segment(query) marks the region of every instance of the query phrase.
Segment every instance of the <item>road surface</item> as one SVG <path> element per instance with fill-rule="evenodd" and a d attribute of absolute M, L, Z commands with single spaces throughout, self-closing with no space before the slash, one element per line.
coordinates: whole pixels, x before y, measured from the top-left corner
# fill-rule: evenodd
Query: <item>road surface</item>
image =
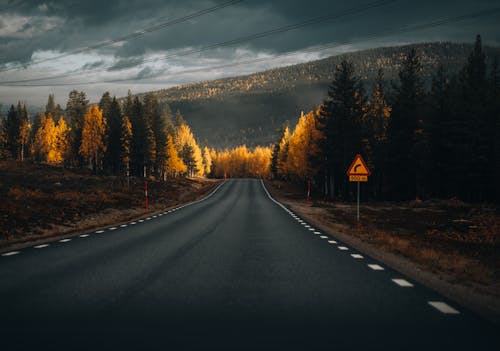
<path fill-rule="evenodd" d="M 443 297 L 317 230 L 271 198 L 260 180 L 228 180 L 204 200 L 139 221 L 124 224 L 54 242 L 4 253 L 0 257 L 0 349 L 72 350 L 77 349 L 170 349 L 195 348 L 339 350 L 347 349 L 422 350 L 477 350 L 496 349 L 499 344 L 495 334 L 498 328 Z"/>

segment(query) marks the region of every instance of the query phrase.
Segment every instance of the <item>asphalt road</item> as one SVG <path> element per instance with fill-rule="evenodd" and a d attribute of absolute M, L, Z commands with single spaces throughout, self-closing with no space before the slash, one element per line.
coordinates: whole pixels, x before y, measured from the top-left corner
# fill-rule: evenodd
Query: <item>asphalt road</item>
<path fill-rule="evenodd" d="M 231 180 L 224 183 L 206 199 L 148 219 L 72 237 L 69 241 L 58 241 L 3 254 L 0 259 L 0 350 L 32 349 L 39 350 L 109 349 L 158 350 L 190 348 L 271 349 L 310 349 L 459 350 L 486 350 L 499 349 L 498 328 L 450 301 L 332 238 L 322 234 L 270 198 L 260 180 Z"/>

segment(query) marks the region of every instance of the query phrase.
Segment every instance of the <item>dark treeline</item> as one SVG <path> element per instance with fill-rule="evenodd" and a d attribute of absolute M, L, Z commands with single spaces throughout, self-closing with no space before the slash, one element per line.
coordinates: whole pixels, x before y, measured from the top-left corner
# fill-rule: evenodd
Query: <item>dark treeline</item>
<path fill-rule="evenodd" d="M 96 105 L 91 105 L 84 92 L 73 90 L 69 95 L 65 109 L 54 103 L 54 95 L 50 95 L 44 112 L 38 114 L 31 120 L 24 105 L 11 106 L 7 114 L 0 123 L 0 159 L 12 159 L 22 161 L 26 159 L 60 165 L 70 168 L 90 168 L 96 173 L 127 176 L 155 177 L 159 179 L 186 174 L 187 170 L 185 164 L 202 163 L 201 154 L 192 134 L 178 111 L 174 125 L 172 114 L 167 105 L 162 108 L 153 94 L 147 94 L 141 99 L 129 93 L 126 99 L 121 103 L 107 91 Z M 181 155 L 179 151 L 187 145 L 199 151 L 196 155 L 190 154 Z M 199 170 L 188 175 L 198 175 Z"/>
<path fill-rule="evenodd" d="M 467 201 L 500 202 L 500 88 L 498 60 L 488 67 L 480 36 L 477 36 L 474 48 L 465 65 L 458 73 L 449 74 L 445 66 L 440 65 L 433 75 L 431 87 L 427 92 L 424 87 L 421 58 L 412 49 L 402 60 L 399 72 L 399 79 L 390 86 L 386 86 L 381 69 L 368 97 L 352 63 L 344 61 L 337 66 L 327 97 L 316 112 L 316 128 L 323 136 L 316 141 L 319 152 L 309 156 L 309 162 L 315 166 L 307 178 L 312 179 L 315 186 L 327 199 L 353 199 L 355 183 L 350 184 L 345 173 L 358 152 L 365 158 L 372 173 L 368 183 L 363 184 L 364 196 L 376 200 L 402 200 L 457 197 Z M 279 160 L 287 155 L 279 150 L 288 148 L 284 133 L 275 145 L 271 168 L 275 177 L 291 179 L 289 172 L 280 173 Z"/>

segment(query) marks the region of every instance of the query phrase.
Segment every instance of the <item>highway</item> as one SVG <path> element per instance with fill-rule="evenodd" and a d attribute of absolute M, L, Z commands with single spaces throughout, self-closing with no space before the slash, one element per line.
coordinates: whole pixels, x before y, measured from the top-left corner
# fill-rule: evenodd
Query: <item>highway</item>
<path fill-rule="evenodd" d="M 3 253 L 0 257 L 0 350 L 150 349 L 161 350 L 222 348 L 229 349 L 432 350 L 486 350 L 499 349 L 498 327 L 384 265 L 314 228 L 291 211 L 273 200 L 259 179 L 227 180 L 206 198 L 194 203 L 144 219 L 74 236 L 70 238 Z"/>

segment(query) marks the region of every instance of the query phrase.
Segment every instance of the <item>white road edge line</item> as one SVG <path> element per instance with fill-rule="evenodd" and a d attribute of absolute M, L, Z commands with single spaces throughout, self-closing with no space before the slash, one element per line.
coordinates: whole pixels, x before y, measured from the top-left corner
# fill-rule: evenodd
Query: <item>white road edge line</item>
<path fill-rule="evenodd" d="M 364 257 L 360 254 L 351 254 L 351 258 L 352 257 L 356 259 L 363 259 Z"/>
<path fill-rule="evenodd" d="M 16 255 L 20 253 L 20 251 L 13 251 L 9 252 L 2 254 L 2 256 L 11 256 Z"/>
<path fill-rule="evenodd" d="M 104 233 L 104 230 L 99 230 L 94 233 L 98 234 Z"/>
<path fill-rule="evenodd" d="M 40 244 L 42 245 L 38 245 L 34 246 L 34 248 L 39 249 L 41 249 L 49 246 L 49 244 Z"/>
<path fill-rule="evenodd" d="M 344 246 L 338 246 L 339 251 L 340 250 L 344 250 L 343 251 L 349 250 L 349 248 Z"/>
<path fill-rule="evenodd" d="M 127 224 L 123 224 L 119 226 L 122 228 L 129 226 Z"/>
<path fill-rule="evenodd" d="M 384 268 L 377 264 L 368 264 L 368 267 L 372 269 L 373 270 L 384 270 Z"/>
<path fill-rule="evenodd" d="M 62 239 L 57 242 L 64 243 L 71 241 L 73 239 L 65 238 L 67 239 Z"/>
<path fill-rule="evenodd" d="M 328 239 L 328 236 L 326 236 L 322 235 L 322 236 L 319 237 L 323 239 Z"/>
<path fill-rule="evenodd" d="M 328 243 L 333 244 L 337 244 L 337 241 L 333 240 L 329 240 Z"/>
<path fill-rule="evenodd" d="M 89 237 L 89 234 L 83 234 L 79 235 L 79 237 L 84 238 Z"/>
<path fill-rule="evenodd" d="M 112 227 L 107 230 L 113 231 L 117 229 L 116 227 Z"/>
<path fill-rule="evenodd" d="M 439 311 L 445 314 L 460 314 L 460 312 L 447 304 L 445 302 L 437 301 L 428 301 L 429 306 L 430 305 Z"/>
<path fill-rule="evenodd" d="M 398 285 L 402 287 L 413 287 L 414 285 L 406 280 L 404 279 L 392 279 L 393 282 Z"/>

